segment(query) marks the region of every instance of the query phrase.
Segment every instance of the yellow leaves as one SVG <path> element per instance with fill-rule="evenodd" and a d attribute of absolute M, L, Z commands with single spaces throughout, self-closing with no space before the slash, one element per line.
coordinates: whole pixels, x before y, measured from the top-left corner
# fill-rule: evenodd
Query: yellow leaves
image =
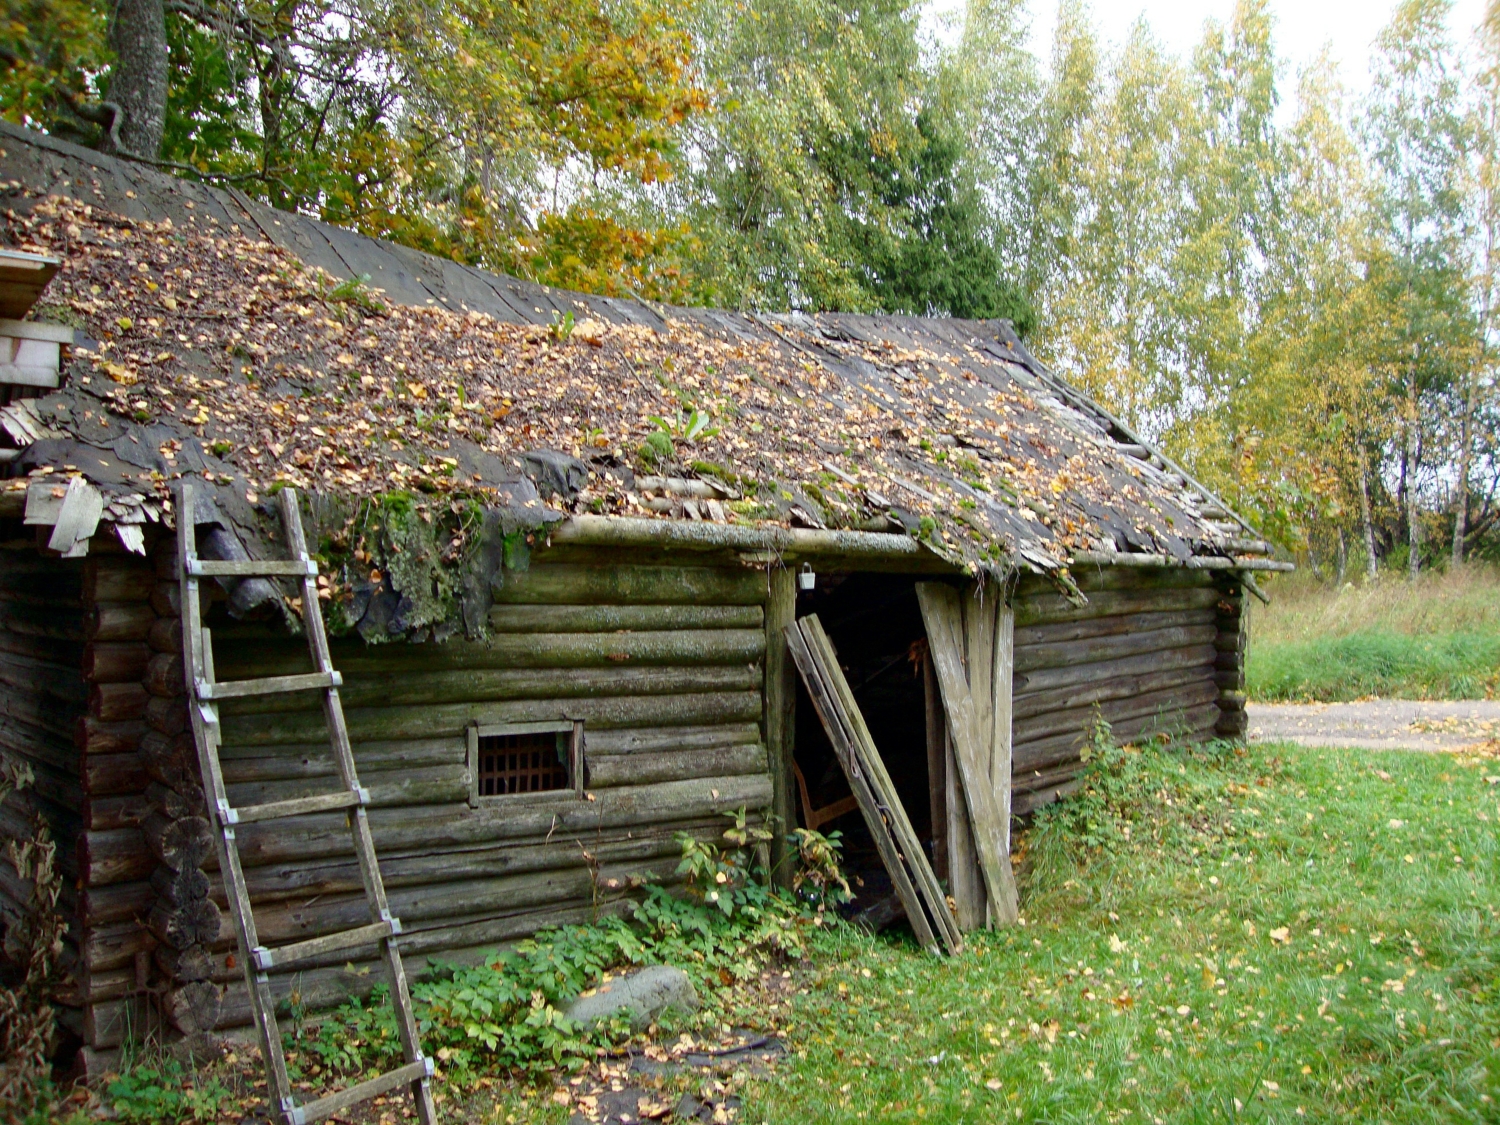
<path fill-rule="evenodd" d="M 129 331 L 133 326 L 133 322 L 131 318 L 127 316 L 122 316 L 117 318 L 115 323 L 121 331 Z"/>
<path fill-rule="evenodd" d="M 140 378 L 139 374 L 127 366 L 113 362 L 106 362 L 103 366 L 105 371 L 114 382 L 127 386 L 136 384 Z"/>
<path fill-rule="evenodd" d="M 1270 931 L 1268 935 L 1273 944 L 1288 944 L 1291 940 L 1289 927 L 1283 926 Z"/>
<path fill-rule="evenodd" d="M 1109 946 L 1111 953 L 1118 954 L 1125 952 L 1127 948 L 1127 943 L 1116 934 L 1111 934 L 1109 941 Z"/>

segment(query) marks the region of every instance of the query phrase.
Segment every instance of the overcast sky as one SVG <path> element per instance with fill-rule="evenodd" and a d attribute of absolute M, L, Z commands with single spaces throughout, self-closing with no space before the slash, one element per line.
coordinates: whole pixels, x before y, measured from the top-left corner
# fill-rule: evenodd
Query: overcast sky
<path fill-rule="evenodd" d="M 1281 80 L 1283 111 L 1294 99 L 1297 69 L 1314 60 L 1325 45 L 1329 46 L 1348 91 L 1360 95 L 1368 86 L 1368 64 L 1374 40 L 1396 6 L 1395 0 L 1269 0 L 1275 23 L 1274 40 L 1278 56 L 1288 64 Z M 1228 23 L 1235 0 L 1092 0 L 1092 22 L 1106 40 L 1116 44 L 1125 41 L 1135 20 L 1144 17 L 1156 38 L 1176 54 L 1188 56 L 1202 36 L 1205 21 L 1212 18 Z M 1030 0 L 1032 48 L 1041 60 L 1048 60 L 1057 9 L 1056 0 Z M 1484 0 L 1455 0 L 1451 27 L 1457 41 L 1466 40 L 1483 15 Z M 963 12 L 963 0 L 934 0 L 934 11 L 941 22 L 943 13 Z"/>

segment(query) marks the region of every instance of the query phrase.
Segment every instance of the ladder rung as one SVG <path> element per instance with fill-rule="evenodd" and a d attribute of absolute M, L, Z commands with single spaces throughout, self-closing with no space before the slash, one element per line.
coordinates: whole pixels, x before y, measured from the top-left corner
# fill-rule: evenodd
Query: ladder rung
<path fill-rule="evenodd" d="M 197 681 L 198 698 L 202 700 L 216 700 L 293 692 L 304 690 L 320 690 L 343 685 L 340 672 L 335 671 L 222 682 Z"/>
<path fill-rule="evenodd" d="M 306 1125 L 411 1082 L 430 1077 L 432 1070 L 431 1059 L 421 1058 L 414 1062 L 291 1110 L 287 1116 L 292 1125 Z"/>
<path fill-rule="evenodd" d="M 369 799 L 368 789 L 357 790 L 282 800 L 238 808 L 220 807 L 221 820 L 226 824 L 250 823 L 342 809 L 366 804 Z"/>
<path fill-rule="evenodd" d="M 233 577 L 316 576 L 318 571 L 316 562 L 309 560 L 246 560 L 232 561 L 189 559 L 186 564 L 187 574 L 197 577 Z"/>
<path fill-rule="evenodd" d="M 258 969 L 265 971 L 280 965 L 368 944 L 400 932 L 399 920 L 381 921 L 352 929 L 270 949 L 262 946 L 252 950 L 252 957 Z"/>

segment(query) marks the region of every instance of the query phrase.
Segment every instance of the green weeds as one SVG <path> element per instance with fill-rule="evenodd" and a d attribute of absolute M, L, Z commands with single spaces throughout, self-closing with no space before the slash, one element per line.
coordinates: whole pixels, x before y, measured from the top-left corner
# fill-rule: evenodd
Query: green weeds
<path fill-rule="evenodd" d="M 1500 1116 L 1500 763 L 1440 756 L 1259 746 L 1186 751 L 1157 747 L 1098 757 L 1079 803 L 1063 802 L 1020 837 L 1024 926 L 972 935 L 962 956 L 938 962 L 899 940 L 843 932 L 825 953 L 793 1019 L 794 1058 L 747 1095 L 747 1122 L 846 1122 L 1494 1122 Z"/>

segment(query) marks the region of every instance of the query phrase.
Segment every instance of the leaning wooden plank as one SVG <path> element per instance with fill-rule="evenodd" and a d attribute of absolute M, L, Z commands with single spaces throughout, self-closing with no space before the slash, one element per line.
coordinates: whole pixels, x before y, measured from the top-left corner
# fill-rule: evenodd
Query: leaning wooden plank
<path fill-rule="evenodd" d="M 925 949 L 936 951 L 938 946 L 925 910 L 913 885 L 889 828 L 884 812 L 871 790 L 867 778 L 855 761 L 848 731 L 840 715 L 841 708 L 823 679 L 798 625 L 794 624 L 786 629 L 789 651 L 806 686 L 811 699 L 859 804 L 860 809 L 919 942 Z"/>
<path fill-rule="evenodd" d="M 962 935 L 947 907 L 946 898 L 906 814 L 898 793 L 844 675 L 832 644 L 815 614 L 802 620 L 801 629 L 829 687 L 833 690 L 849 723 L 852 742 L 858 761 L 871 780 L 872 789 L 890 812 L 890 822 L 897 845 L 906 857 L 913 883 L 924 900 L 933 921 L 933 927 L 950 953 L 957 953 L 962 947 Z"/>
<path fill-rule="evenodd" d="M 988 893 L 994 903 L 997 920 L 1007 925 L 1018 917 L 1017 893 L 1008 857 L 1001 853 L 1002 830 L 989 771 L 990 763 L 979 749 L 974 707 L 963 665 L 959 595 L 951 587 L 938 583 L 918 583 L 916 589 L 954 741 L 956 763 L 962 776 L 965 801 L 968 807 Z"/>
<path fill-rule="evenodd" d="M 424 1058 L 343 1090 L 308 1103 L 300 1108 L 299 1122 L 309 1125 L 355 1105 L 372 1099 L 407 1084 L 429 1077 L 433 1071 L 430 1061 Z"/>

